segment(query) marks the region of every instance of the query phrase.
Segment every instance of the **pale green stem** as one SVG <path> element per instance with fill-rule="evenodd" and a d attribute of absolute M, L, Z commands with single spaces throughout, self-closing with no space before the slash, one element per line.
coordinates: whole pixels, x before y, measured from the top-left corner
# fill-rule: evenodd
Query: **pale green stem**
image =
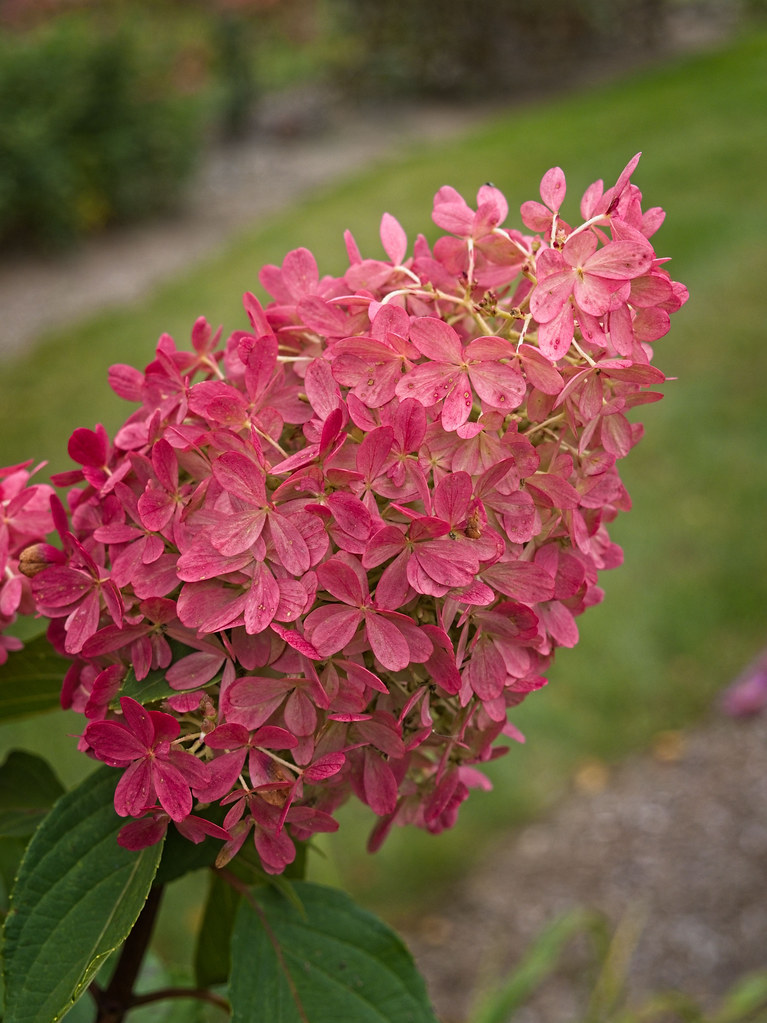
<path fill-rule="evenodd" d="M 532 425 L 531 428 L 524 432 L 525 436 L 529 437 L 536 432 L 547 429 L 551 426 L 561 422 L 564 418 L 564 413 L 560 413 L 541 423 Z"/>

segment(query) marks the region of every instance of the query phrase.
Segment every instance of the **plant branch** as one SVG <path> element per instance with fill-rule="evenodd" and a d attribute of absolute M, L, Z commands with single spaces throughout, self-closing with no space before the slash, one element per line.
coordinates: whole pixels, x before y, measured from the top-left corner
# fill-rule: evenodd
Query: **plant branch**
<path fill-rule="evenodd" d="M 208 1002 L 229 1013 L 230 1007 L 229 1002 L 224 997 L 204 988 L 166 987 L 140 995 L 132 996 L 131 1007 L 135 1007 L 166 999 L 181 998 L 191 998 Z"/>

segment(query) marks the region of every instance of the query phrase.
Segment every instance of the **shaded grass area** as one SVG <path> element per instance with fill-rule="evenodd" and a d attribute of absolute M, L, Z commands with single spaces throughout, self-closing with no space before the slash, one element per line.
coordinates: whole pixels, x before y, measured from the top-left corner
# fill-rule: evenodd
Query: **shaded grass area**
<path fill-rule="evenodd" d="M 659 731 L 683 727 L 704 715 L 718 690 L 767 639 L 766 426 L 763 395 L 767 366 L 762 320 L 767 213 L 762 171 L 767 157 L 766 35 L 761 32 L 717 51 L 645 71 L 621 82 L 495 116 L 460 141 L 404 154 L 307 199 L 279 218 L 226 244 L 214 259 L 159 290 L 139 308 L 115 311 L 48 336 L 33 355 L 2 368 L 0 462 L 46 457 L 55 469 L 66 466 L 65 439 L 74 427 L 101 421 L 112 431 L 129 411 L 105 387 L 106 368 L 115 361 L 146 364 L 163 329 L 182 341 L 200 312 L 229 331 L 247 325 L 238 300 L 244 289 L 257 290 L 257 270 L 300 244 L 313 249 L 323 272 L 338 273 L 344 268 L 343 228 L 352 229 L 365 255 L 381 255 L 377 224 L 384 209 L 399 217 L 412 239 L 420 229 L 433 238 L 428 216 L 434 191 L 447 182 L 471 197 L 488 180 L 504 190 L 512 207 L 536 195 L 541 174 L 552 165 L 564 166 L 570 191 L 564 217 L 575 220 L 580 193 L 599 174 L 610 184 L 636 150 L 645 152 L 634 179 L 644 192 L 645 205 L 664 205 L 669 219 L 655 240 L 658 252 L 673 254 L 673 276 L 689 285 L 692 300 L 675 319 L 670 336 L 658 343 L 657 362 L 672 378 L 665 401 L 646 410 L 647 437 L 626 462 L 623 475 L 636 507 L 615 524 L 613 535 L 626 551 L 625 567 L 602 578 L 607 600 L 581 619 L 581 644 L 560 654 L 547 689 L 531 697 L 513 716 L 530 740 L 490 767 L 496 789 L 470 799 L 454 832 L 437 839 L 411 831 L 396 834 L 375 858 L 358 854 L 370 817 L 350 808 L 339 839 L 322 843 L 332 854 L 314 873 L 364 894 L 365 901 L 397 912 L 456 875 L 481 850 L 490 834 L 539 812 L 565 791 L 574 768 L 590 757 L 610 762 L 648 745 Z M 15 730 L 12 741 L 49 748 L 54 729 L 62 746 L 60 717 Z M 64 758 L 65 775 L 82 770 Z"/>

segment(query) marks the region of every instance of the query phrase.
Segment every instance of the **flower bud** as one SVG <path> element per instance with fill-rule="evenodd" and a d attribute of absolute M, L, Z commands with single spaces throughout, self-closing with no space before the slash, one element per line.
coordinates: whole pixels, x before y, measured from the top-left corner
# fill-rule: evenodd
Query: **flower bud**
<path fill-rule="evenodd" d="M 28 578 L 33 578 L 52 564 L 59 563 L 63 560 L 61 551 L 46 543 L 37 543 L 24 548 L 19 555 L 19 571 Z"/>

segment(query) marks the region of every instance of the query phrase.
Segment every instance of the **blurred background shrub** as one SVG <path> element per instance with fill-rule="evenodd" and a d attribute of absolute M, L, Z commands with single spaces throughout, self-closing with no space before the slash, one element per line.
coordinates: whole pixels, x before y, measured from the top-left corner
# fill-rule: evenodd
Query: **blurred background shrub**
<path fill-rule="evenodd" d="M 558 91 L 572 81 L 625 69 L 626 61 L 645 60 L 665 51 L 678 34 L 669 27 L 733 26 L 739 19 L 764 7 L 764 0 L 550 0 L 545 5 L 522 0 L 472 0 L 423 0 L 405 5 L 398 0 L 334 0 L 339 19 L 353 41 L 345 71 L 366 92 L 406 93 L 459 99 L 485 97 L 491 102 L 544 91 Z"/>
<path fill-rule="evenodd" d="M 297 0 L 106 0 L 0 0 L 0 242 L 58 248 L 113 223 L 124 223 L 178 207 L 206 142 L 212 137 L 239 138 L 252 127 L 263 78 L 270 77 L 278 88 L 309 72 L 317 75 L 321 53 L 306 61 L 315 40 L 314 1 Z M 261 53 L 270 55 L 265 74 L 259 65 Z"/>
<path fill-rule="evenodd" d="M 686 34 L 734 27 L 743 18 L 766 13 L 767 0 L 550 0 L 545 6 L 521 0 L 420 0 L 405 4 L 398 0 L 0 0 L 0 243 L 59 247 L 113 223 L 124 223 L 182 206 L 187 182 L 210 139 L 238 140 L 260 127 L 290 135 L 320 121 L 315 108 L 323 91 L 345 102 L 401 96 L 452 100 L 486 98 L 490 104 L 555 90 L 584 77 L 600 76 L 664 52 Z M 258 119 L 262 97 L 298 87 L 289 124 Z"/>
<path fill-rule="evenodd" d="M 200 150 L 205 96 L 189 63 L 193 55 L 165 31 L 153 31 L 135 10 L 118 11 L 118 6 L 102 12 L 78 11 L 29 25 L 5 25 L 0 43 L 0 239 L 59 245 L 113 222 L 124 222 L 174 207 Z"/>

